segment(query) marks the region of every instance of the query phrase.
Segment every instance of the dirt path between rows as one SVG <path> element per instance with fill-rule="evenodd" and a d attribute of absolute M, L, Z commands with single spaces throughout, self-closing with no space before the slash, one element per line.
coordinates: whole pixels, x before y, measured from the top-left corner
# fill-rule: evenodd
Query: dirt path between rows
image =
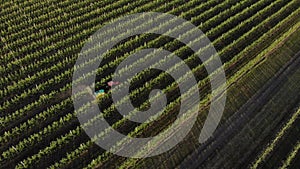
<path fill-rule="evenodd" d="M 211 157 L 215 154 L 217 149 L 221 149 L 226 143 L 230 141 L 230 138 L 239 133 L 240 129 L 248 123 L 259 111 L 269 100 L 278 90 L 281 86 L 287 79 L 289 75 L 299 68 L 300 64 L 300 50 L 296 55 L 277 72 L 274 77 L 273 77 L 252 97 L 243 106 L 228 119 L 224 125 L 219 127 L 215 132 L 212 138 L 209 139 L 206 143 L 202 145 L 197 149 L 182 162 L 178 167 L 181 168 L 197 168 L 210 157 Z"/>

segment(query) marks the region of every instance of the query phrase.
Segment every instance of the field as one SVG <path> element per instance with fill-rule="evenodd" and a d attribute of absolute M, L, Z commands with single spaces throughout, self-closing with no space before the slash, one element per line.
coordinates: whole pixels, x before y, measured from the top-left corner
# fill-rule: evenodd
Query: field
<path fill-rule="evenodd" d="M 0 168 L 168 168 L 300 168 L 300 43 L 300 0 L 295 0 L 218 0 L 162 1 L 139 0 L 65 1 L 52 0 L 36 1 L 4 0 L 0 6 L 1 30 L 0 75 Z M 209 113 L 212 102 L 211 76 L 207 72 L 205 62 L 199 59 L 193 50 L 177 39 L 153 33 L 145 33 L 131 36 L 113 46 L 106 54 L 97 69 L 94 86 L 95 90 L 106 89 L 96 103 L 103 113 L 94 116 L 84 122 L 78 120 L 78 116 L 90 113 L 89 108 L 95 103 L 85 102 L 77 110 L 74 106 L 74 98 L 95 97 L 93 93 L 79 92 L 74 94 L 72 77 L 79 54 L 91 35 L 117 18 L 141 12 L 160 12 L 174 15 L 189 21 L 204 33 L 213 45 L 221 60 L 226 77 L 226 92 L 221 93 L 216 99 L 221 100 L 226 93 L 226 102 L 221 120 L 213 134 L 203 143 L 199 143 L 198 139 Z M 148 69 L 137 74 L 130 83 L 130 94 L 115 103 L 107 83 L 113 79 L 113 74 L 118 65 L 132 54 L 148 48 L 160 48 L 176 54 L 190 69 L 196 80 L 196 85 L 200 98 L 199 102 L 189 103 L 199 105 L 199 110 L 190 109 L 173 130 L 183 128 L 195 117 L 195 123 L 184 139 L 166 152 L 152 157 L 140 158 L 123 157 L 110 152 L 96 144 L 97 140 L 103 140 L 115 131 L 131 137 L 144 138 L 156 136 L 163 131 L 171 131 L 184 100 L 177 81 L 168 74 L 162 71 Z M 118 113 L 116 106 L 130 100 L 138 110 L 149 110 L 149 100 L 156 100 L 158 96 L 149 95 L 153 89 L 160 89 L 167 96 L 167 104 L 164 110 L 150 117 L 156 120 L 146 123 L 134 122 Z M 104 119 L 114 128 L 96 131 L 91 139 L 86 129 L 96 124 L 100 117 Z M 150 151 L 140 150 L 134 154 L 149 154 L 169 139 L 162 136 L 161 140 L 149 143 Z M 131 71 L 134 65 L 141 65 L 154 55 L 148 55 L 123 68 L 124 73 Z M 113 148 L 122 150 L 134 145 L 125 138 L 115 143 Z M 94 61 L 86 61 L 81 68 L 92 67 Z M 181 64 L 173 64 L 170 69 L 178 70 Z M 159 58 L 155 64 L 163 64 L 166 58 Z M 93 75 L 85 74 L 79 81 L 88 79 Z M 193 33 L 186 31 L 183 36 L 192 37 Z M 180 24 L 171 28 L 175 31 L 181 29 Z M 126 86 L 127 82 L 121 82 L 118 87 Z M 137 114 L 136 110 L 130 112 L 132 116 Z M 185 79 L 186 75 L 182 75 L 181 79 Z M 116 37 L 110 37 L 111 42 Z M 172 24 L 171 20 L 165 24 Z M 197 37 L 196 41 L 202 40 Z M 186 95 L 192 94 L 187 91 Z"/>

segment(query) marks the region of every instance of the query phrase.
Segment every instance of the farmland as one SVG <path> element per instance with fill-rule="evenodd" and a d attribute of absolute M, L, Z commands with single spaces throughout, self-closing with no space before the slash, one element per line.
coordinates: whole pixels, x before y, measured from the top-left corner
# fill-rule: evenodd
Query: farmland
<path fill-rule="evenodd" d="M 189 1 L 175 0 L 170 1 L 156 0 L 133 1 L 125 0 L 114 1 L 110 0 L 96 1 L 59 1 L 55 0 L 35 1 L 15 1 L 2 1 L 0 13 L 1 22 L 0 83 L 0 168 L 182 168 L 300 168 L 299 134 L 300 104 L 300 1 L 296 0 L 224 0 L 193 0 Z M 103 89 L 113 77 L 113 72 L 121 62 L 136 52 L 149 48 L 160 48 L 176 54 L 191 70 L 197 82 L 196 86 L 200 95 L 199 110 L 182 119 L 178 126 L 183 128 L 192 117 L 197 117 L 195 124 L 185 138 L 170 150 L 157 156 L 142 158 L 132 158 L 119 156 L 109 152 L 95 143 L 116 130 L 132 137 L 146 137 L 158 135 L 161 131 L 168 131 L 176 119 L 182 102 L 181 95 L 177 82 L 165 72 L 146 70 L 136 75 L 130 83 L 130 92 L 127 97 L 121 98 L 118 103 L 114 103 L 110 91 L 105 91 L 97 103 L 102 113 L 83 123 L 77 119 L 78 114 L 87 114 L 91 103 L 83 103 L 78 110 L 74 108 L 73 99 L 90 95 L 80 91 L 72 96 L 72 77 L 79 54 L 90 36 L 116 18 L 141 12 L 158 12 L 170 14 L 180 17 L 192 23 L 206 35 L 218 53 L 226 75 L 226 103 L 221 121 L 213 135 L 204 143 L 197 142 L 200 132 L 208 115 L 211 102 L 211 80 L 205 65 L 190 48 L 176 39 L 152 33 L 146 33 L 132 36 L 115 45 L 105 55 L 96 71 L 95 90 Z M 149 108 L 148 95 L 154 89 L 161 89 L 167 95 L 167 104 L 164 110 L 153 116 L 154 121 L 147 123 L 133 122 L 119 114 L 116 105 L 131 100 L 138 109 L 145 110 Z M 95 134 L 92 140 L 84 129 L 89 128 L 102 116 L 113 128 L 106 129 Z M 140 65 L 154 55 L 148 55 L 141 59 L 137 59 L 132 65 Z M 124 139 L 116 143 L 115 147 L 121 147 L 128 140 Z M 82 68 L 91 67 L 93 60 L 83 63 Z M 160 145 L 162 141 L 149 145 L 154 149 Z M 133 69 L 130 65 L 121 71 L 127 72 Z M 78 81 L 90 78 L 93 75 L 87 74 Z M 193 32 L 186 31 L 182 36 L 191 36 Z M 180 29 L 180 24 L 171 29 L 175 32 Z M 174 64 L 171 69 L 177 70 L 181 65 Z M 165 58 L 159 58 L 158 63 L 163 63 Z M 151 153 L 140 150 L 137 154 Z M 201 41 L 201 37 L 197 37 L 194 43 Z M 124 81 L 119 87 L 126 86 Z M 171 20 L 165 24 L 172 24 Z M 138 113 L 133 110 L 132 115 Z"/>

